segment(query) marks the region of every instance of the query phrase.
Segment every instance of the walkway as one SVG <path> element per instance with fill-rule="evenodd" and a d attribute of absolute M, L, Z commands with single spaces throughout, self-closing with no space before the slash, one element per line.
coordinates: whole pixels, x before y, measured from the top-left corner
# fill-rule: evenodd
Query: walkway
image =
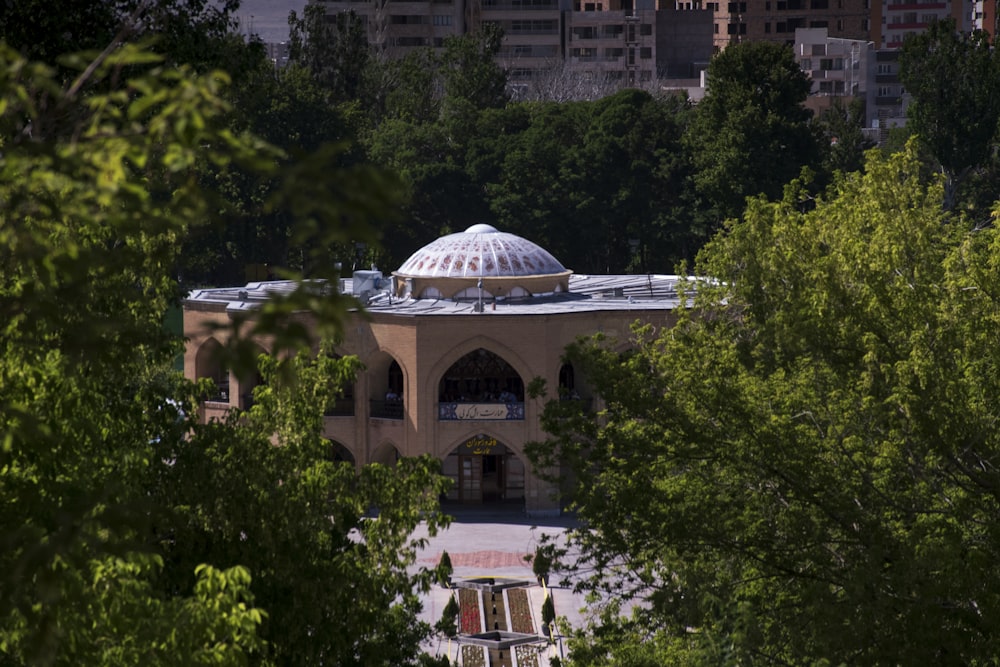
<path fill-rule="evenodd" d="M 429 543 L 418 558 L 418 566 L 432 567 L 437 564 L 443 551 L 447 550 L 453 566 L 453 580 L 492 577 L 499 583 L 503 580 L 520 580 L 532 585 L 527 591 L 536 631 L 541 627 L 541 607 L 544 596 L 543 589 L 537 585 L 530 564 L 523 557 L 533 555 L 544 534 L 561 541 L 567 529 L 577 524 L 569 517 L 527 519 L 520 512 L 497 510 L 447 508 L 455 518 L 449 528 L 434 537 L 429 537 L 422 526 L 414 537 L 427 537 Z M 571 626 L 578 627 L 583 623 L 584 598 L 556 585 L 551 591 L 557 615 L 566 618 Z M 452 591 L 436 585 L 425 598 L 421 619 L 432 625 L 438 621 Z M 436 655 L 449 654 L 451 660 L 456 661 L 460 651 L 456 642 L 434 640 L 425 650 Z M 557 637 L 557 644 L 551 648 L 551 655 L 558 655 L 563 648 L 561 638 Z"/>

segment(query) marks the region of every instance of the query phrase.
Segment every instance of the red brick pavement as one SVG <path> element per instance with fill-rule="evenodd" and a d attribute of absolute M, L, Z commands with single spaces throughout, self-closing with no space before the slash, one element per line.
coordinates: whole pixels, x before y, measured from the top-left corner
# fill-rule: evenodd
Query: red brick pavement
<path fill-rule="evenodd" d="M 453 567 L 498 568 L 519 567 L 531 568 L 525 557 L 530 554 L 493 550 L 462 553 L 448 553 Z M 421 559 L 421 562 L 435 564 L 440 560 L 440 552 L 434 557 Z"/>

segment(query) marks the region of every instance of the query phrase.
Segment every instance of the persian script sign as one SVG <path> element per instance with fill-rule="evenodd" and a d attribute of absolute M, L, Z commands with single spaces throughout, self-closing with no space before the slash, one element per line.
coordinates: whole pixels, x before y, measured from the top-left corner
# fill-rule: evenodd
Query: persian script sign
<path fill-rule="evenodd" d="M 494 453 L 499 444 L 496 438 L 484 435 L 482 435 L 471 438 L 462 445 L 462 453 L 474 455 L 490 455 Z"/>
<path fill-rule="evenodd" d="M 460 420 L 495 420 L 508 418 L 508 408 L 506 404 L 500 403 L 471 403 L 467 404 L 457 404 L 455 410 L 456 418 Z"/>

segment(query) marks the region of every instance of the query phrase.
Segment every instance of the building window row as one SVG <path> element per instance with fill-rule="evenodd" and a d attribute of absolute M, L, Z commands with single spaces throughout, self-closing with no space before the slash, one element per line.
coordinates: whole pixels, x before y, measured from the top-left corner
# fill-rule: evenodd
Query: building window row
<path fill-rule="evenodd" d="M 390 15 L 390 24 L 395 25 L 425 25 L 430 23 L 430 17 L 423 15 L 394 15 Z"/>
<path fill-rule="evenodd" d="M 485 8 L 494 9 L 539 9 L 558 10 L 558 0 L 483 0 L 481 5 Z"/>
<path fill-rule="evenodd" d="M 392 43 L 394 46 L 401 47 L 415 47 L 430 46 L 431 44 L 430 39 L 423 37 L 401 36 L 395 38 Z"/>
<path fill-rule="evenodd" d="M 507 45 L 500 50 L 500 57 L 524 57 L 551 58 L 559 56 L 559 47 L 556 45 Z"/>
<path fill-rule="evenodd" d="M 513 20 L 509 22 L 508 34 L 513 35 L 533 35 L 558 34 L 559 30 L 558 21 L 554 19 L 545 19 L 535 20 L 526 19 L 522 20 Z"/>

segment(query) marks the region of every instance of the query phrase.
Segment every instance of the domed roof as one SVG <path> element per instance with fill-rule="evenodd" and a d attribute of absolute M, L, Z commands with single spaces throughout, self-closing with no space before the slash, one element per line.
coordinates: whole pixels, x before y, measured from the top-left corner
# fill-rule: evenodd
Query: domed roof
<path fill-rule="evenodd" d="M 489 224 L 476 224 L 461 232 L 444 236 L 423 247 L 406 260 L 396 273 L 406 277 L 443 277 L 452 278 L 505 277 L 562 274 L 568 272 L 552 255 L 538 245 L 519 236 L 499 231 Z"/>

